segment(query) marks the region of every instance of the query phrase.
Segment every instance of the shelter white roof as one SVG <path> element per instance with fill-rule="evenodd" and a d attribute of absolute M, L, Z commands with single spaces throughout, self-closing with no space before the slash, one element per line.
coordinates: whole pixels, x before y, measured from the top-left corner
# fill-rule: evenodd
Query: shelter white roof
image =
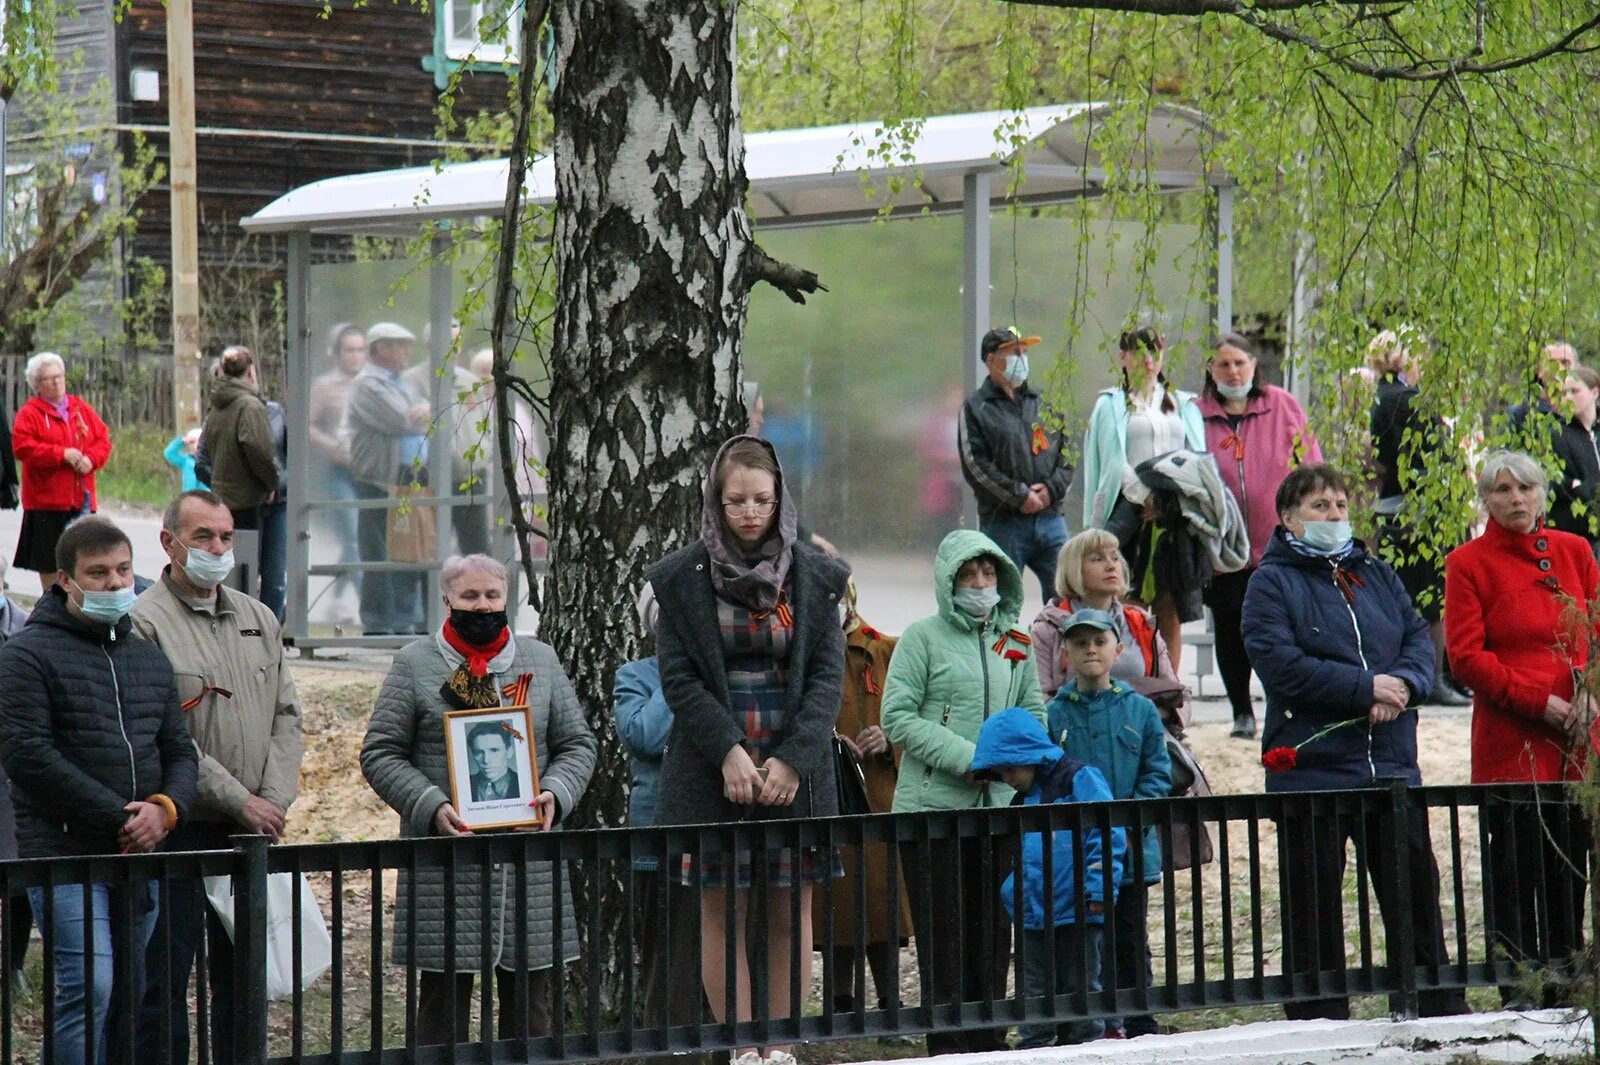
<path fill-rule="evenodd" d="M 1106 181 L 1097 133 L 1115 114 L 1108 103 L 1079 102 L 1026 109 L 931 117 L 892 132 L 879 121 L 751 134 L 745 138 L 751 214 L 762 227 L 828 224 L 874 217 L 889 203 L 898 211 L 958 211 L 965 200 L 964 176 L 1018 164 L 1023 180 L 1013 194 L 1005 178 L 991 183 L 993 199 L 1034 204 L 1060 202 L 1090 193 Z M 503 208 L 509 164 L 505 158 L 381 171 L 326 179 L 290 191 L 241 223 L 257 233 L 297 231 L 411 235 L 426 221 L 493 216 Z M 1203 153 L 1211 130 L 1202 113 L 1172 104 L 1152 108 L 1145 132 L 1147 170 L 1135 177 L 1163 188 L 1180 189 L 1227 182 L 1225 175 L 1206 170 Z M 542 156 L 528 169 L 524 194 L 534 203 L 552 204 L 555 195 L 554 160 Z"/>

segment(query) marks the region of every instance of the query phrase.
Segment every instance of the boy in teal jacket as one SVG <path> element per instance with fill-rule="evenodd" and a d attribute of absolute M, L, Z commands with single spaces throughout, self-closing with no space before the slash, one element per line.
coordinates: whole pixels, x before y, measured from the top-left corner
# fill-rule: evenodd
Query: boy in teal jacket
<path fill-rule="evenodd" d="M 1103 611 L 1083 608 L 1062 622 L 1063 639 L 1075 676 L 1062 687 L 1048 708 L 1049 731 L 1068 755 L 1098 768 L 1105 775 L 1114 799 L 1165 798 L 1171 793 L 1171 767 L 1160 717 L 1153 703 L 1110 675 L 1111 667 L 1122 651 L 1113 619 Z M 1131 853 L 1123 868 L 1114 911 L 1116 950 L 1110 967 L 1120 988 L 1148 987 L 1152 979 L 1146 922 L 1148 886 L 1161 880 L 1163 861 L 1158 837 L 1153 826 L 1144 835 L 1139 854 Z M 1126 1017 L 1122 1033 L 1131 1038 L 1157 1031 L 1153 1017 L 1144 1015 Z"/>
<path fill-rule="evenodd" d="M 1026 832 L 1022 850 L 1022 914 L 1017 914 L 1015 873 L 1007 876 L 1001 887 L 1001 901 L 1010 919 L 1023 925 L 1024 962 L 1021 980 L 1026 998 L 1100 990 L 1102 931 L 1107 911 L 1107 891 L 1114 903 L 1124 861 L 1125 829 L 1112 829 L 1111 870 L 1108 878 L 1101 831 L 1084 831 L 1082 870 L 1074 868 L 1073 833 L 1064 828 L 1051 833 L 1051 880 L 1046 884 L 1043 833 Z M 1104 776 L 1094 767 L 1065 755 L 1035 718 L 1021 708 L 1008 708 L 986 720 L 979 733 L 971 771 L 977 779 L 1001 779 L 1017 793 L 1011 805 L 1109 801 L 1112 797 Z M 1101 1037 L 1104 1022 L 1084 1021 L 1019 1025 L 1019 1048 L 1074 1044 Z M 1076 909 L 1081 894 L 1086 912 Z M 1053 939 L 1054 967 L 1049 965 Z"/>

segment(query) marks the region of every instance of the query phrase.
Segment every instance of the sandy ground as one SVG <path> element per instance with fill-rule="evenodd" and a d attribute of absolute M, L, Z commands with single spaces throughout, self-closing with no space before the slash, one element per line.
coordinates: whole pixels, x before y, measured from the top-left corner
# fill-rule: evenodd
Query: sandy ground
<path fill-rule="evenodd" d="M 358 758 L 360 744 L 383 673 L 349 668 L 327 668 L 296 663 L 293 674 L 303 702 L 306 751 L 300 796 L 289 817 L 289 840 L 304 843 L 391 838 L 398 832 L 398 818 L 375 797 L 360 774 Z M 1229 739 L 1218 701 L 1202 702 L 1186 738 L 1218 794 L 1254 793 L 1264 789 L 1258 743 Z M 1419 725 L 1420 762 L 1426 784 L 1458 784 L 1468 782 L 1469 716 L 1463 713 L 1437 712 L 1425 707 Z"/>
<path fill-rule="evenodd" d="M 395 838 L 399 828 L 398 816 L 379 800 L 363 778 L 359 764 L 360 745 L 383 677 L 381 673 L 304 666 L 297 663 L 292 672 L 302 702 L 305 751 L 299 797 L 289 813 L 287 832 L 288 842 L 315 843 Z"/>

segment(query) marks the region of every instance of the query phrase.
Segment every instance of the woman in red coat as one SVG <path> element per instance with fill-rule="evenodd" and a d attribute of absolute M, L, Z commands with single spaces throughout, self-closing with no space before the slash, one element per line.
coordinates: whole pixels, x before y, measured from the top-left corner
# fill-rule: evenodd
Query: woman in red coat
<path fill-rule="evenodd" d="M 112 451 L 108 430 L 92 406 L 80 397 L 67 395 L 64 361 L 55 353 L 43 352 L 32 357 L 26 365 L 26 378 L 35 395 L 18 410 L 12 429 L 13 450 L 21 466 L 23 519 L 13 566 L 38 571 L 43 591 L 56 583 L 55 547 L 62 531 L 75 517 L 96 511 L 95 471 L 105 466 Z"/>
<path fill-rule="evenodd" d="M 1575 690 L 1575 677 L 1588 661 L 1587 640 L 1562 619 L 1570 599 L 1589 611 L 1600 588 L 1600 568 L 1586 539 L 1543 526 L 1549 476 L 1532 457 L 1504 450 L 1487 456 L 1477 486 L 1490 515 L 1485 534 L 1450 553 L 1445 566 L 1444 618 L 1449 657 L 1455 676 L 1474 691 L 1471 751 L 1473 783 L 1550 782 L 1581 779 L 1590 746 L 1587 736 L 1594 715 L 1588 693 Z M 1564 966 L 1581 947 L 1589 831 L 1582 814 L 1568 803 L 1530 796 L 1484 806 L 1489 832 L 1487 881 L 1500 948 L 1514 962 Z M 1547 985 L 1545 1006 L 1557 1004 L 1561 988 Z M 1502 1000 L 1512 1001 L 1515 989 L 1502 985 Z"/>

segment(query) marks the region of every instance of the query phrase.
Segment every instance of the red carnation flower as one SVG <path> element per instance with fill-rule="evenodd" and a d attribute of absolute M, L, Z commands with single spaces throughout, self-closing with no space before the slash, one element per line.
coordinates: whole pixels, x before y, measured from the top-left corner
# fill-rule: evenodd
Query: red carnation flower
<path fill-rule="evenodd" d="M 1262 763 L 1269 772 L 1284 772 L 1295 768 L 1297 763 L 1297 749 L 1287 747 L 1278 747 L 1266 751 L 1261 758 Z"/>
<path fill-rule="evenodd" d="M 1009 649 L 1004 652 L 1003 658 L 1016 664 L 1027 660 L 1027 653 L 1014 649 Z"/>

